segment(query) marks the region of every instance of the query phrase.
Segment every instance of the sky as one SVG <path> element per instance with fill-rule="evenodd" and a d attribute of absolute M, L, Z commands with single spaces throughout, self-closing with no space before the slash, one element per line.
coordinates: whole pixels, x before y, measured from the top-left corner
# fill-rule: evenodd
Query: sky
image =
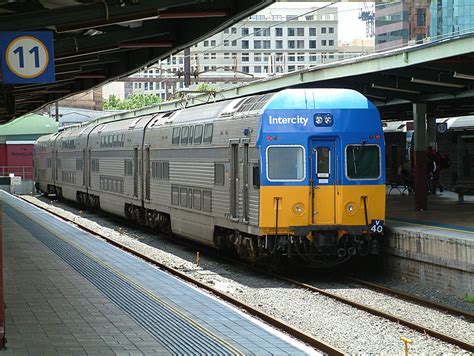
<path fill-rule="evenodd" d="M 338 39 L 341 41 L 345 41 L 349 42 L 355 39 L 366 39 L 366 23 L 357 18 L 361 9 L 364 9 L 364 2 L 338 2 L 338 3 L 331 5 L 338 8 Z M 294 7 L 300 9 L 302 14 L 312 8 L 320 7 L 331 3 L 328 2 L 281 2 L 270 5 L 273 7 Z M 373 9 L 373 2 L 365 2 L 368 7 Z"/>

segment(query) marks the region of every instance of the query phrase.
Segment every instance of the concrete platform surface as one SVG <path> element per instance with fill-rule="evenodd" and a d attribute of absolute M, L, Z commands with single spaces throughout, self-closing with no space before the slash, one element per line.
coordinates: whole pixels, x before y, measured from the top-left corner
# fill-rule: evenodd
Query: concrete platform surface
<path fill-rule="evenodd" d="M 275 330 L 217 299 L 69 224 L 3 192 L 0 195 L 2 201 L 5 266 L 5 280 L 7 323 L 6 327 L 7 347 L 6 354 L 23 355 L 108 355 L 226 354 L 291 355 L 318 354 L 315 350 Z"/>

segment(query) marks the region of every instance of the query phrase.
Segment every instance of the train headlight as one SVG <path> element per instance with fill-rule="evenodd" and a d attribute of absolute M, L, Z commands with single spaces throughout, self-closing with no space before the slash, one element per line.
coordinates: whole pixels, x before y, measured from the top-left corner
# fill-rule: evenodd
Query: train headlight
<path fill-rule="evenodd" d="M 329 115 L 327 115 L 324 119 L 324 121 L 325 125 L 329 126 L 333 124 L 332 123 L 333 121 L 331 116 Z"/>
<path fill-rule="evenodd" d="M 303 204 L 301 203 L 297 203 L 293 205 L 293 212 L 297 215 L 302 215 L 304 212 L 305 208 Z"/>
<path fill-rule="evenodd" d="M 323 121 L 323 117 L 321 116 L 317 116 L 315 119 L 315 123 L 318 125 L 322 125 Z"/>
<path fill-rule="evenodd" d="M 357 210 L 356 206 L 354 202 L 350 202 L 346 204 L 345 209 L 346 213 L 349 215 L 354 215 L 357 211 Z"/>

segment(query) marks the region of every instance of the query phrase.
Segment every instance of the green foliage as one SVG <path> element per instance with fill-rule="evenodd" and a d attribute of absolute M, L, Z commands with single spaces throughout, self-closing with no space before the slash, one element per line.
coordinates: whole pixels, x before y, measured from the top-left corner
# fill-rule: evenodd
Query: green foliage
<path fill-rule="evenodd" d="M 474 295 L 465 295 L 467 296 L 463 299 L 467 302 L 474 304 Z"/>
<path fill-rule="evenodd" d="M 118 98 L 114 95 L 109 96 L 109 98 L 104 101 L 104 109 L 109 110 L 131 110 L 136 109 L 147 106 L 161 103 L 161 99 L 158 95 L 150 94 L 137 93 L 135 94 L 131 94 L 128 99 L 122 100 Z"/>
<path fill-rule="evenodd" d="M 219 91 L 219 88 L 214 86 L 207 83 L 200 83 L 196 88 L 195 90 L 197 91 L 204 92 L 213 92 L 215 93 Z"/>

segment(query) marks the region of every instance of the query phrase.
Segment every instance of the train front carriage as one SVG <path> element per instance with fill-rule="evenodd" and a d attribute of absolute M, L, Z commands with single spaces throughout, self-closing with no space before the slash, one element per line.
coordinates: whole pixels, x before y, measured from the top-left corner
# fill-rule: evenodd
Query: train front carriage
<path fill-rule="evenodd" d="M 385 180 L 384 145 L 382 127 L 377 109 L 363 96 L 355 91 L 342 89 L 283 90 L 270 100 L 262 114 L 258 143 L 261 159 L 261 175 L 259 231 L 267 250 L 280 255 L 299 257 L 306 261 L 329 265 L 340 263 L 357 254 L 364 255 L 378 252 L 378 243 L 383 230 L 385 214 Z"/>

